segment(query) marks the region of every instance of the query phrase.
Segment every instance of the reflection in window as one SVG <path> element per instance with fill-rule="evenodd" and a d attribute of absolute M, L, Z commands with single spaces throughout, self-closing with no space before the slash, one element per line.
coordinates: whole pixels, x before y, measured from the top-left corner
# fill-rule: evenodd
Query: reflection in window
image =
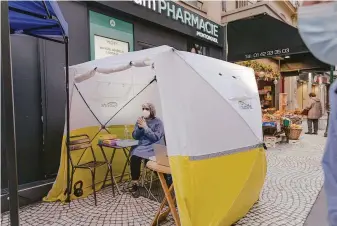
<path fill-rule="evenodd" d="M 188 43 L 188 51 L 194 53 L 201 54 L 199 55 L 204 55 L 208 56 L 209 55 L 208 52 L 209 52 L 207 47 L 201 45 L 196 43 Z"/>
<path fill-rule="evenodd" d="M 222 0 L 222 11 L 226 12 L 227 11 L 226 6 L 226 0 Z"/>
<path fill-rule="evenodd" d="M 236 2 L 236 6 L 237 10 L 239 8 L 246 7 L 246 6 L 254 4 L 258 2 L 257 0 L 237 0 Z"/>

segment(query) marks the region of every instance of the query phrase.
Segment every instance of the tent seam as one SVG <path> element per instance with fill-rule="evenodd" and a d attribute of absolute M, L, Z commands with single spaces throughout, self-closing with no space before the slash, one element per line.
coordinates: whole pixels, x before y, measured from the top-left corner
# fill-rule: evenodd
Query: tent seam
<path fill-rule="evenodd" d="M 263 144 L 261 143 L 259 143 L 255 145 L 252 145 L 244 147 L 232 149 L 225 151 L 221 151 L 216 153 L 208 154 L 197 156 L 189 156 L 189 159 L 192 161 L 196 161 L 200 160 L 209 159 L 226 156 L 229 155 L 233 154 L 246 152 L 256 148 L 263 147 Z"/>

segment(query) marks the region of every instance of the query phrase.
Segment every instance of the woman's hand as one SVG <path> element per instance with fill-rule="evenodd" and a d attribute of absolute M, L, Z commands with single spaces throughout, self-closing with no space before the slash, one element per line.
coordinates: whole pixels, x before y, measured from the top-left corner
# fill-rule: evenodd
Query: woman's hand
<path fill-rule="evenodd" d="M 137 122 L 139 128 L 143 128 L 144 129 L 148 127 L 146 122 L 144 118 L 143 119 L 142 117 L 138 119 Z"/>

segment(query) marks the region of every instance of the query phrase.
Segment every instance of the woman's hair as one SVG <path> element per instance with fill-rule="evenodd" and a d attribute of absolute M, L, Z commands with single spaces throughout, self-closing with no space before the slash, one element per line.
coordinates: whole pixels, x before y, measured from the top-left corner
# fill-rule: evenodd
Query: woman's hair
<path fill-rule="evenodd" d="M 316 97 L 316 94 L 312 92 L 309 94 L 309 97 Z"/>
<path fill-rule="evenodd" d="M 144 108 L 149 108 L 150 112 L 150 116 L 151 118 L 155 118 L 156 116 L 156 110 L 154 105 L 150 103 L 146 103 L 141 106 Z"/>

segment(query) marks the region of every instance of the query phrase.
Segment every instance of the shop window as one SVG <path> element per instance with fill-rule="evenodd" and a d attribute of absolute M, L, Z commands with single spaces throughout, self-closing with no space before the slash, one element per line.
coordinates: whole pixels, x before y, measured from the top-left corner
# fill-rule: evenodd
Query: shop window
<path fill-rule="evenodd" d="M 222 11 L 226 12 L 227 10 L 226 6 L 228 6 L 226 4 L 226 0 L 222 0 Z"/>
<path fill-rule="evenodd" d="M 249 5 L 251 5 L 257 3 L 257 0 L 237 0 L 236 3 L 236 7 L 237 9 L 248 6 Z"/>
<path fill-rule="evenodd" d="M 189 43 L 188 44 L 188 51 L 190 52 L 199 54 L 209 56 L 209 51 L 208 47 L 206 47 L 196 43 L 191 42 Z"/>
<path fill-rule="evenodd" d="M 140 50 L 143 50 L 151 48 L 156 47 L 155 45 L 147 44 L 149 43 L 141 42 L 139 40 L 138 45 L 140 46 Z"/>
<path fill-rule="evenodd" d="M 288 1 L 293 5 L 294 8 L 298 8 L 301 4 L 301 1 L 292 0 Z"/>

